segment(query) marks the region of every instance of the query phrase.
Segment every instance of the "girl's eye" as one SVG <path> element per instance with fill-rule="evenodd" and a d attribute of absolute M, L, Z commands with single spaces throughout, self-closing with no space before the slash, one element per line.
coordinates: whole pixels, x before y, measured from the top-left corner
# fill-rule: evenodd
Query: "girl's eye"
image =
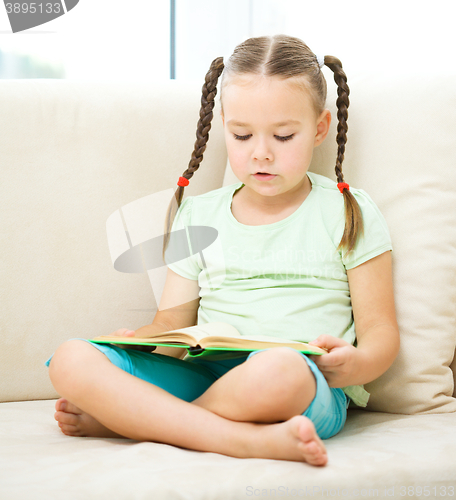
<path fill-rule="evenodd" d="M 290 140 L 293 138 L 294 134 L 292 134 L 288 136 L 283 137 L 285 136 L 275 136 L 276 139 L 283 142 Z"/>
<path fill-rule="evenodd" d="M 294 134 L 292 134 L 288 136 L 275 136 L 276 139 L 283 142 L 291 140 L 293 138 Z M 252 136 L 250 135 L 241 136 L 234 134 L 235 139 L 238 140 L 244 141 L 249 139 Z"/>
<path fill-rule="evenodd" d="M 250 135 L 241 136 L 234 134 L 234 136 L 236 140 L 240 140 L 244 141 L 250 138 L 252 136 Z"/>

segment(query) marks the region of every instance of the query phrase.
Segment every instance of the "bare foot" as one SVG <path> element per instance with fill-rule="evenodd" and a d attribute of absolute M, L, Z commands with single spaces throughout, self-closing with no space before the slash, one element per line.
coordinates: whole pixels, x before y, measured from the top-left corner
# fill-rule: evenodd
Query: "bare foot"
<path fill-rule="evenodd" d="M 123 436 L 115 433 L 106 427 L 89 415 L 81 410 L 64 398 L 62 398 L 57 401 L 55 406 L 56 412 L 54 417 L 63 433 L 69 436 L 92 437 L 123 438 Z"/>
<path fill-rule="evenodd" d="M 304 461 L 312 465 L 321 466 L 326 465 L 328 460 L 326 450 L 322 441 L 318 436 L 312 422 L 306 417 L 299 415 L 293 417 L 287 421 L 279 423 L 262 426 L 259 435 L 260 439 L 256 442 L 252 452 L 255 457 L 297 461 Z"/>
<path fill-rule="evenodd" d="M 249 432 L 249 446 L 241 451 L 237 448 L 225 454 L 241 458 L 261 458 L 296 461 L 303 461 L 316 466 L 325 466 L 328 460 L 326 450 L 323 443 L 316 433 L 313 423 L 306 417 L 299 415 L 293 417 L 287 421 L 273 424 L 253 424 Z M 56 410 L 55 417 L 63 433 L 69 436 L 104 437 L 109 438 L 121 438 L 124 437 L 115 433 L 62 397 L 57 401 L 55 406 Z"/>

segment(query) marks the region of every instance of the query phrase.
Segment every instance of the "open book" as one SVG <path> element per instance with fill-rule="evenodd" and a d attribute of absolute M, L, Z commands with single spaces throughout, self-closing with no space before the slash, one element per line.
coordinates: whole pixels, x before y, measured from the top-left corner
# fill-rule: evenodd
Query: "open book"
<path fill-rule="evenodd" d="M 96 337 L 90 341 L 97 343 L 104 343 L 142 345 L 180 347 L 186 347 L 190 356 L 203 356 L 218 351 L 251 351 L 275 347 L 290 347 L 306 354 L 319 355 L 327 353 L 327 351 L 316 346 L 312 346 L 306 343 L 267 336 L 241 336 L 237 329 L 230 324 L 219 322 L 213 322 L 202 325 L 198 325 L 177 330 L 159 333 L 146 338 L 113 336 L 109 335 Z"/>

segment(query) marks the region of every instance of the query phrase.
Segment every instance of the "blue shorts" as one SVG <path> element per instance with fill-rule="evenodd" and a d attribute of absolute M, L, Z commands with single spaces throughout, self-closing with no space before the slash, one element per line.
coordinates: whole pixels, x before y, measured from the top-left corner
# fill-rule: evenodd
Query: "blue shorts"
<path fill-rule="evenodd" d="M 208 360 L 203 357 L 190 358 L 183 360 L 156 353 L 151 353 L 130 349 L 123 349 L 111 344 L 100 344 L 90 343 L 96 348 L 105 354 L 112 363 L 123 370 L 133 375 L 157 386 L 185 401 L 190 402 L 198 398 L 219 378 L 233 368 L 244 362 L 254 355 L 267 349 L 259 350 L 248 353 L 239 353 L 239 357 L 227 359 Z M 325 439 L 332 437 L 342 429 L 346 421 L 347 409 L 349 400 L 341 389 L 329 387 L 323 375 L 314 362 L 301 353 L 315 377 L 317 389 L 315 397 L 303 414 L 312 421 L 320 438 Z M 50 359 L 45 363 L 49 365 Z"/>

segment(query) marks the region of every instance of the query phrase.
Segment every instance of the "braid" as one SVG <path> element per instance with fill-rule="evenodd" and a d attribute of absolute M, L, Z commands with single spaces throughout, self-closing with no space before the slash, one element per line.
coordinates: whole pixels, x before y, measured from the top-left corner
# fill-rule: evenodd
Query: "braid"
<path fill-rule="evenodd" d="M 195 172 L 199 167 L 203 159 L 203 155 L 209 138 L 209 132 L 211 128 L 211 124 L 217 91 L 217 84 L 224 67 L 223 58 L 219 57 L 212 62 L 210 68 L 205 77 L 205 82 L 202 88 L 202 93 L 200 114 L 200 118 L 197 124 L 197 128 L 196 135 L 197 137 L 188 167 L 182 175 L 185 179 L 190 180 Z M 168 208 L 167 219 L 165 225 L 165 230 L 163 250 L 163 260 L 164 258 L 166 249 L 169 243 L 171 229 L 178 209 L 181 205 L 184 192 L 184 186 L 179 186 Z"/>
<path fill-rule="evenodd" d="M 337 89 L 338 97 L 336 102 L 338 123 L 336 141 L 338 145 L 338 149 L 335 170 L 338 183 L 344 183 L 344 178 L 342 171 L 342 164 L 344 159 L 345 147 L 347 140 L 349 95 L 350 91 L 347 82 L 347 78 L 345 73 L 342 68 L 342 64 L 339 59 L 332 56 L 325 56 L 325 65 L 329 67 L 334 73 L 334 79 L 337 85 Z M 361 209 L 352 193 L 347 189 L 343 189 L 343 193 L 345 206 L 345 226 L 343 235 L 338 247 L 338 249 L 343 248 L 347 250 L 347 254 L 352 251 L 359 236 L 363 235 L 363 221 Z"/>
<path fill-rule="evenodd" d="M 212 110 L 215 104 L 215 99 L 217 92 L 217 83 L 224 67 L 223 62 L 223 58 L 217 58 L 212 63 L 209 71 L 206 76 L 202 91 L 200 118 L 197 125 L 197 138 L 189 165 L 182 176 L 190 180 L 194 172 L 198 169 L 203 157 L 203 152 L 205 151 L 211 127 L 211 123 L 213 116 Z"/>
<path fill-rule="evenodd" d="M 338 123 L 336 141 L 338 145 L 338 149 L 335 169 L 338 182 L 343 182 L 342 165 L 344 159 L 345 147 L 347 140 L 348 123 L 349 89 L 345 72 L 343 71 L 341 62 L 336 58 L 329 56 L 325 57 L 325 63 L 334 73 L 334 79 L 338 87 L 337 89 L 338 97 L 336 102 Z"/>

